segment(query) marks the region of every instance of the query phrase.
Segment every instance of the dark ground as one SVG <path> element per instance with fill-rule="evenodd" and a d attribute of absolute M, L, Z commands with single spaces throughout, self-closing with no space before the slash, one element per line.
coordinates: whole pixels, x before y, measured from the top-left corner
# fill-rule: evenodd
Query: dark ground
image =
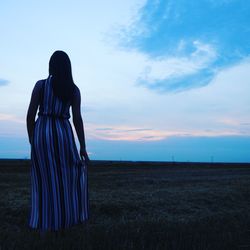
<path fill-rule="evenodd" d="M 250 249 L 250 164 L 231 164 L 177 163 L 110 162 L 94 162 L 89 168 L 89 190 L 91 219 L 84 225 L 77 225 L 67 230 L 65 235 L 57 235 L 50 233 L 41 238 L 37 232 L 30 231 L 27 226 L 27 220 L 29 211 L 30 191 L 30 162 L 26 160 L 6 161 L 0 160 L 0 250 L 11 249 L 118 249 L 166 249 L 177 250 L 188 249 L 197 250 Z"/>

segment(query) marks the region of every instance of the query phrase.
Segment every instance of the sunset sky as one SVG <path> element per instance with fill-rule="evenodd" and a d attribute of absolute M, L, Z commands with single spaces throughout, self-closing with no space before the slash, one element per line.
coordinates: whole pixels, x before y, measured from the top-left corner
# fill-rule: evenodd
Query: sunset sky
<path fill-rule="evenodd" d="M 26 115 L 32 90 L 37 80 L 48 77 L 48 62 L 51 55 L 55 50 L 63 50 L 70 56 L 74 81 L 81 91 L 82 99 L 82 113 L 85 130 L 87 148 L 91 159 L 116 160 L 189 161 L 250 162 L 250 1 L 241 0 L 147 0 L 102 0 L 83 1 L 77 0 L 34 1 L 28 0 L 0 1 L 0 158 L 30 158 L 30 149 L 26 129 Z"/>

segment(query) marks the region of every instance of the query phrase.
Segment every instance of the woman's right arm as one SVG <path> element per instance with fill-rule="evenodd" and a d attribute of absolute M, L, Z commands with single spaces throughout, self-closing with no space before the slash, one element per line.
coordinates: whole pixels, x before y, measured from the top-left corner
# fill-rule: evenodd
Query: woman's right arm
<path fill-rule="evenodd" d="M 77 135 L 80 145 L 80 155 L 82 155 L 88 164 L 90 162 L 86 149 L 85 139 L 84 128 L 83 123 L 81 115 L 81 96 L 80 91 L 78 87 L 76 87 L 76 88 L 72 104 L 72 108 L 73 122 Z"/>
<path fill-rule="evenodd" d="M 32 139 L 35 125 L 35 119 L 37 111 L 39 105 L 41 88 L 42 88 L 42 83 L 43 83 L 40 79 L 35 85 L 32 92 L 31 98 L 26 117 L 26 123 L 28 134 L 30 144 L 32 143 Z"/>

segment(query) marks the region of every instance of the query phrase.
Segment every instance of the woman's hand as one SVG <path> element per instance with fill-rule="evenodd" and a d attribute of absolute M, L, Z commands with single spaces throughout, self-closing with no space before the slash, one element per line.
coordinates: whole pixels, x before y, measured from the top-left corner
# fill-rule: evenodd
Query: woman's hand
<path fill-rule="evenodd" d="M 90 160 L 88 156 L 87 152 L 85 148 L 81 148 L 80 151 L 80 156 L 83 156 L 85 161 L 88 166 L 90 162 Z"/>

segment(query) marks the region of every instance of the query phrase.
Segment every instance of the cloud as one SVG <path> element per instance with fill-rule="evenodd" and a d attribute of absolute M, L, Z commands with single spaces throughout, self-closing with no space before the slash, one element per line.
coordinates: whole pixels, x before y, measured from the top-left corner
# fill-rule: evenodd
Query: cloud
<path fill-rule="evenodd" d="M 150 131 L 153 129 L 147 128 L 149 129 L 145 128 L 134 128 L 132 129 L 127 129 L 122 131 L 127 132 L 132 132 L 145 131 Z"/>
<path fill-rule="evenodd" d="M 109 126 L 101 125 L 89 124 L 85 126 L 88 131 L 87 134 L 93 139 L 109 140 L 132 141 L 137 141 L 144 140 L 142 141 L 160 140 L 166 138 L 166 136 L 173 134 L 165 131 L 154 130 L 150 128 L 141 128 L 130 126 L 119 125 L 115 126 Z"/>
<path fill-rule="evenodd" d="M 99 130 L 102 131 L 106 131 L 113 130 L 113 128 L 97 128 L 94 130 L 99 131 Z"/>
<path fill-rule="evenodd" d="M 194 41 L 193 44 L 195 48 L 194 52 L 187 56 L 177 57 L 167 57 L 166 59 L 150 60 L 149 61 L 148 65 L 144 70 L 141 75 L 137 80 L 138 85 L 143 85 L 150 89 L 155 90 L 159 92 L 176 92 L 184 90 L 191 88 L 203 86 L 207 85 L 212 79 L 214 75 L 215 71 L 208 69 L 208 65 L 212 63 L 217 58 L 216 50 L 211 46 L 207 44 L 204 44 L 198 41 Z"/>
<path fill-rule="evenodd" d="M 0 121 L 5 121 L 17 123 L 25 124 L 25 119 L 21 119 L 17 117 L 14 115 L 10 114 L 0 113 Z"/>
<path fill-rule="evenodd" d="M 164 140 L 171 137 L 176 136 L 184 137 L 187 136 L 199 137 L 201 136 L 208 137 L 229 136 L 246 134 L 245 132 L 243 133 L 234 128 L 230 127 L 223 129 L 219 128 L 215 129 L 195 129 L 191 128 L 174 130 L 173 129 L 169 130 L 165 129 L 141 128 L 130 126 L 121 125 L 111 126 L 107 126 L 99 124 L 93 124 L 87 123 L 85 126 L 86 130 L 86 134 L 90 140 L 94 140 L 92 139 L 111 141 L 157 141 Z"/>
<path fill-rule="evenodd" d="M 250 55 L 250 48 L 248 39 L 250 35 L 250 29 L 248 28 L 250 20 L 250 2 L 239 0 L 230 0 L 217 2 L 213 0 L 192 0 L 188 1 L 184 0 L 147 0 L 141 9 L 140 8 L 134 22 L 126 27 L 121 27 L 119 35 L 119 44 L 121 48 L 125 48 L 130 51 L 135 51 L 147 55 L 149 59 L 148 66 L 144 68 L 137 81 L 137 84 L 158 92 L 172 92 L 181 91 L 204 86 L 210 83 L 220 70 L 238 63 L 246 58 Z"/>
<path fill-rule="evenodd" d="M 0 86 L 5 86 L 9 84 L 9 81 L 5 79 L 0 78 Z"/>
<path fill-rule="evenodd" d="M 24 135 L 27 135 L 25 123 L 25 118 L 19 117 L 18 117 L 15 115 L 10 114 L 0 113 L 0 136 L 5 137 L 10 137 L 17 138 L 24 137 Z"/>
<path fill-rule="evenodd" d="M 213 73 L 206 70 L 203 70 L 198 73 L 194 74 L 180 76 L 176 76 L 160 80 L 158 79 L 154 79 L 150 81 L 144 78 L 139 78 L 137 81 L 138 85 L 142 85 L 148 88 L 149 89 L 154 90 L 160 93 L 171 92 L 179 92 L 185 90 L 186 90 L 197 87 L 201 87 L 206 85 L 209 84 L 212 79 L 213 79 L 214 75 Z"/>

